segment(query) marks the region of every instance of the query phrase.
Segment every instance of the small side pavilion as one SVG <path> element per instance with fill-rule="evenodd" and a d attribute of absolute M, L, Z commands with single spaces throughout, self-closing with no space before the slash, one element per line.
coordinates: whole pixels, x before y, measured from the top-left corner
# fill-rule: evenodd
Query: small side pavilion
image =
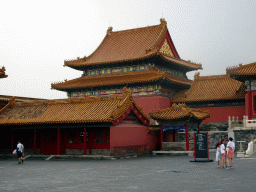
<path fill-rule="evenodd" d="M 205 119 L 210 117 L 210 112 L 208 111 L 204 111 L 187 107 L 186 104 L 173 104 L 171 108 L 164 109 L 155 111 L 151 111 L 149 114 L 151 118 L 152 118 L 158 122 L 160 126 L 160 150 L 162 150 L 163 135 L 165 130 L 174 130 L 174 139 L 175 137 L 175 131 L 180 129 L 184 129 L 185 130 L 186 140 L 186 151 L 189 151 L 189 129 L 195 129 L 196 126 L 198 132 L 200 131 L 199 128 L 200 123 Z"/>

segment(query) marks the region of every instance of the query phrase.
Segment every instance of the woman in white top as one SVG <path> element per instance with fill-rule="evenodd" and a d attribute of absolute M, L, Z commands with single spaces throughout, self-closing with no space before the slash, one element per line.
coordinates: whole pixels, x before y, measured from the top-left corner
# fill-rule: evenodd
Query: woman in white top
<path fill-rule="evenodd" d="M 218 168 L 221 167 L 219 163 L 221 159 L 221 152 L 220 147 L 220 143 L 218 142 L 216 146 L 216 156 L 217 166 Z"/>
<path fill-rule="evenodd" d="M 229 167 L 229 162 L 231 159 L 231 164 L 230 168 L 233 168 L 234 159 L 234 155 L 235 145 L 233 141 L 233 138 L 231 137 L 230 136 L 229 141 L 227 145 L 228 152 L 227 155 L 228 161 L 227 159 L 227 164 Z"/>
<path fill-rule="evenodd" d="M 224 168 L 224 163 L 226 166 L 226 151 L 224 143 L 225 143 L 225 139 L 224 138 L 221 142 L 220 151 L 221 149 L 222 163 L 222 168 Z"/>

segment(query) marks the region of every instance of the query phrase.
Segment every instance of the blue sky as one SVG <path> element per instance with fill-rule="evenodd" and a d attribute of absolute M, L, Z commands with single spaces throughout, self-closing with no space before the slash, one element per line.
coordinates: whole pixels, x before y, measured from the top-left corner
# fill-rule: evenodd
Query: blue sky
<path fill-rule="evenodd" d="M 0 95 L 9 95 L 50 99 L 67 98 L 66 93 L 50 89 L 51 83 L 79 77 L 83 73 L 63 66 L 65 60 L 90 55 L 102 41 L 109 26 L 112 26 L 114 31 L 142 27 L 159 24 L 162 16 L 166 19 L 169 32 L 179 54 L 182 59 L 194 61 L 203 65 L 203 70 L 199 70 L 201 76 L 225 74 L 225 69 L 230 66 L 238 65 L 239 63 L 248 64 L 256 61 L 256 1 L 242 1 L 230 0 L 223 1 L 183 0 L 156 0 L 132 1 L 134 0 L 104 1 L 97 0 L 91 1 L 57 1 L 24 1 L 0 1 L 0 66 L 5 66 L 8 78 L 0 80 Z M 190 72 L 187 76 L 192 79 L 195 72 Z"/>

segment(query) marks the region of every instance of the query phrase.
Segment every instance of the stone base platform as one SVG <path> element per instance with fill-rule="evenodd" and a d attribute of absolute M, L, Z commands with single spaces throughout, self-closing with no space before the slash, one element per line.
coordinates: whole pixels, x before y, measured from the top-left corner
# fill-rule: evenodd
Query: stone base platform
<path fill-rule="evenodd" d="M 195 151 L 152 151 L 153 155 L 163 155 L 178 156 L 193 156 L 194 152 Z"/>
<path fill-rule="evenodd" d="M 24 157 L 23 156 L 24 160 L 31 160 L 70 160 L 68 159 L 74 160 L 78 160 L 95 159 L 111 159 L 114 157 L 112 156 L 94 155 L 28 155 Z M 0 154 L 0 159 L 17 159 L 17 155 L 7 154 L 4 155 Z"/>

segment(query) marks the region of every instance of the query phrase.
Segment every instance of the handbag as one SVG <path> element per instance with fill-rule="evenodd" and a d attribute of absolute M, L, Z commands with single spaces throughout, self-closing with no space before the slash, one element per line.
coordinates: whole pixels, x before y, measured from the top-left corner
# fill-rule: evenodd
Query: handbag
<path fill-rule="evenodd" d="M 17 154 L 17 149 L 16 149 L 11 153 L 16 154 Z"/>

